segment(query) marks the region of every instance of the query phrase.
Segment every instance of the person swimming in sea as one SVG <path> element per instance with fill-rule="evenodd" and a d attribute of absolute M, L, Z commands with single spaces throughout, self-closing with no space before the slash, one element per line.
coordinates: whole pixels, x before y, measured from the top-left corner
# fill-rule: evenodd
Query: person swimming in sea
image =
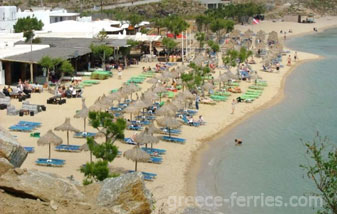
<path fill-rule="evenodd" d="M 242 145 L 242 140 L 240 139 L 235 139 L 235 144 L 238 145 Z"/>

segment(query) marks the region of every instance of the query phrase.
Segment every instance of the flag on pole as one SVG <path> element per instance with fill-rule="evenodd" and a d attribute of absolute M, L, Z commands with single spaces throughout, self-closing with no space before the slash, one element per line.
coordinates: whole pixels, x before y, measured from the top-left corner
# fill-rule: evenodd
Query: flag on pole
<path fill-rule="evenodd" d="M 259 24 L 260 22 L 260 20 L 254 18 L 253 20 L 253 24 Z"/>

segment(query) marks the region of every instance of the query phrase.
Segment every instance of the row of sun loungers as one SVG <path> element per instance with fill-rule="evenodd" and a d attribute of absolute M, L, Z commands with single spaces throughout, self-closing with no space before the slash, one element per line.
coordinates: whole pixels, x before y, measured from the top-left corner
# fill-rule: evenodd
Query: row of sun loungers
<path fill-rule="evenodd" d="M 57 159 L 50 159 L 44 158 L 40 158 L 35 162 L 37 165 L 46 166 L 61 167 L 65 164 L 65 160 Z"/>
<path fill-rule="evenodd" d="M 41 126 L 41 123 L 35 122 L 24 121 L 20 121 L 15 125 L 11 126 L 8 128 L 12 131 L 18 131 L 29 132 Z"/>

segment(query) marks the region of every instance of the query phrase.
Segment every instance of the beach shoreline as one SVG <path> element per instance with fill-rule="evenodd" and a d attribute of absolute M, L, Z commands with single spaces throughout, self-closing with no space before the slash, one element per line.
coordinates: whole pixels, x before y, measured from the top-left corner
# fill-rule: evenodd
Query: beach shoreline
<path fill-rule="evenodd" d="M 324 59 L 324 57 L 316 55 L 318 58 L 305 59 L 291 66 L 282 76 L 280 81 L 281 87 L 277 92 L 271 99 L 265 100 L 265 103 L 253 110 L 238 118 L 230 124 L 217 131 L 217 133 L 208 136 L 200 139 L 200 146 L 192 153 L 188 166 L 189 171 L 185 173 L 185 196 L 190 196 L 195 197 L 197 193 L 197 186 L 198 174 L 203 167 L 202 162 L 203 155 L 205 155 L 216 139 L 224 136 L 233 129 L 250 118 L 254 115 L 262 111 L 270 108 L 280 103 L 284 99 L 285 95 L 285 85 L 288 78 L 294 70 L 303 64 L 318 60 Z M 292 39 L 309 35 L 317 33 L 313 31 L 304 32 L 289 36 L 287 37 Z M 337 28 L 337 24 L 320 27 L 320 33 L 330 29 Z M 295 51 L 290 47 L 284 47 L 290 50 Z M 300 54 L 306 54 L 303 52 L 297 52 Z"/>

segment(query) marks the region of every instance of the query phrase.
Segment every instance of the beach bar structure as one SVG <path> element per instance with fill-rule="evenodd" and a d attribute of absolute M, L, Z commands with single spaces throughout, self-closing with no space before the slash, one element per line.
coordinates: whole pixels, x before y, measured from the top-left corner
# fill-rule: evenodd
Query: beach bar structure
<path fill-rule="evenodd" d="M 90 44 L 100 42 L 96 39 L 82 38 L 41 38 L 41 44 L 37 45 L 33 45 L 33 52 L 30 51 L 30 45 L 19 42 L 9 49 L 15 54 L 1 56 L 3 52 L 0 48 L 0 61 L 2 66 L 0 66 L 0 72 L 5 81 L 3 82 L 9 85 L 16 82 L 20 79 L 25 80 L 30 80 L 30 75 L 33 71 L 34 81 L 43 84 L 45 80 L 44 74 L 42 68 L 37 64 L 44 56 L 48 56 L 52 58 L 61 58 L 65 60 L 69 60 L 77 71 L 82 70 L 88 70 L 88 64 L 91 60 L 91 53 Z M 104 41 L 106 45 L 116 48 L 120 47 L 127 46 L 127 40 L 108 40 Z M 14 50 L 20 49 L 20 48 L 25 50 L 15 52 Z"/>

